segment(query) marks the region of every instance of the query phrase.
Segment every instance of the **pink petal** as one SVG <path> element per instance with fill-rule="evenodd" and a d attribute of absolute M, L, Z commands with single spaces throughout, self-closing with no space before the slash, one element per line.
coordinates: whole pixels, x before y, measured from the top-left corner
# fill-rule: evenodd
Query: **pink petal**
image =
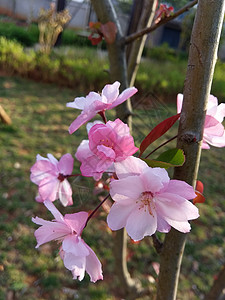
<path fill-rule="evenodd" d="M 163 178 L 159 176 L 156 175 L 156 170 L 153 170 L 157 168 L 154 168 L 149 167 L 145 169 L 144 170 L 140 177 L 142 180 L 144 187 L 144 191 L 149 191 L 153 193 L 159 192 L 164 186 L 163 181 L 162 181 L 164 177 Z M 165 176 L 164 173 L 165 172 L 162 172 L 163 176 Z M 166 169 L 160 169 L 163 170 L 167 173 L 165 170 Z"/>
<path fill-rule="evenodd" d="M 57 178 L 52 176 L 48 176 L 41 181 L 39 185 L 39 193 L 42 199 L 45 200 L 50 199 L 48 200 L 52 201 L 56 200 L 56 196 L 58 192 L 59 184 L 60 183 L 58 179 Z"/>
<path fill-rule="evenodd" d="M 88 159 L 88 157 L 93 155 L 93 154 L 90 149 L 89 146 L 89 140 L 83 140 L 79 146 L 78 145 L 77 151 L 75 155 L 75 156 L 81 163 L 84 160 Z"/>
<path fill-rule="evenodd" d="M 220 137 L 214 137 L 212 138 L 210 143 L 212 146 L 219 147 L 225 147 L 225 132 L 224 135 Z"/>
<path fill-rule="evenodd" d="M 68 107 L 69 107 L 77 109 L 83 110 L 85 105 L 86 99 L 85 97 L 79 97 L 75 98 L 73 102 L 70 102 L 65 105 Z"/>
<path fill-rule="evenodd" d="M 37 242 L 37 244 L 36 248 L 37 248 L 41 245 L 50 241 L 55 240 L 61 239 L 66 235 L 69 233 L 69 229 L 65 224 L 57 222 L 46 221 L 40 218 L 36 217 L 37 218 L 32 218 L 32 221 L 37 224 L 42 225 L 42 226 L 37 229 L 34 234 L 36 238 Z"/>
<path fill-rule="evenodd" d="M 87 257 L 77 256 L 76 256 L 71 253 L 64 253 L 64 259 L 63 257 L 64 265 L 67 269 L 71 270 L 73 275 L 73 279 L 79 279 L 79 281 L 83 280 L 85 274 L 86 258 Z"/>
<path fill-rule="evenodd" d="M 195 206 L 189 201 L 188 200 L 184 201 L 183 198 L 177 195 L 171 194 L 170 199 L 168 197 L 164 198 L 162 193 L 162 195 L 158 195 L 155 200 L 156 208 L 158 214 L 163 218 L 168 218 L 177 221 L 181 221 L 181 222 L 198 218 L 199 216 L 198 210 L 196 206 Z"/>
<path fill-rule="evenodd" d="M 218 105 L 216 114 L 214 116 L 218 121 L 222 123 L 225 116 L 225 103 L 220 103 L 222 104 Z"/>
<path fill-rule="evenodd" d="M 89 251 L 85 244 L 85 243 L 82 242 L 81 239 L 76 236 L 71 234 L 72 235 L 67 235 L 64 239 L 62 243 L 62 248 L 65 252 L 66 253 L 71 253 L 75 256 L 77 256 L 84 257 L 89 255 Z"/>
<path fill-rule="evenodd" d="M 102 266 L 99 260 L 93 250 L 86 244 L 86 248 L 87 247 L 89 251 L 89 255 L 86 258 L 86 270 L 90 277 L 91 282 L 95 282 L 94 283 L 98 280 L 103 280 L 102 270 Z"/>
<path fill-rule="evenodd" d="M 64 175 L 71 175 L 73 170 L 74 159 L 73 158 L 71 154 L 67 153 L 68 154 L 63 155 L 59 161 L 58 166 L 58 168 L 59 172 L 63 174 Z"/>
<path fill-rule="evenodd" d="M 177 113 L 180 113 L 182 109 L 183 99 L 183 94 L 178 94 L 177 97 Z"/>
<path fill-rule="evenodd" d="M 51 154 L 47 154 L 47 156 L 49 160 L 53 165 L 57 166 L 58 162 L 58 160 Z"/>
<path fill-rule="evenodd" d="M 131 87 L 129 88 L 128 88 L 121 93 L 118 98 L 114 101 L 110 107 L 110 109 L 111 109 L 119 105 L 134 95 L 138 90 L 136 88 L 132 87 Z"/>
<path fill-rule="evenodd" d="M 71 134 L 77 130 L 77 129 L 90 120 L 97 114 L 95 113 L 97 112 L 93 111 L 88 113 L 83 113 L 83 112 L 72 122 L 69 128 L 69 133 Z"/>
<path fill-rule="evenodd" d="M 120 179 L 124 178 L 128 176 L 134 175 L 138 175 L 142 173 L 142 171 L 146 168 L 148 168 L 148 165 L 142 160 L 141 159 L 130 156 L 121 162 L 117 162 L 114 164 L 117 177 Z"/>
<path fill-rule="evenodd" d="M 109 121 L 107 122 L 107 126 L 110 126 L 117 134 L 117 135 L 122 137 L 126 136 L 130 136 L 130 132 L 129 127 L 118 118 L 114 121 Z"/>
<path fill-rule="evenodd" d="M 222 124 L 213 117 L 211 116 L 206 115 L 205 119 L 204 128 L 204 134 L 202 135 L 208 134 L 206 135 L 222 136 L 224 132 L 224 128 Z"/>
<path fill-rule="evenodd" d="M 186 221 L 182 222 L 172 220 L 168 218 L 165 218 L 165 219 L 168 223 L 169 224 L 174 228 L 179 231 L 185 233 L 190 232 L 191 228 L 190 224 Z"/>
<path fill-rule="evenodd" d="M 157 231 L 164 233 L 168 233 L 170 231 L 171 227 L 158 213 L 157 216 Z"/>
<path fill-rule="evenodd" d="M 192 186 L 183 181 L 179 180 L 170 180 L 170 181 L 165 190 L 165 192 L 173 194 L 176 194 L 182 197 L 183 197 L 188 200 L 194 199 L 196 196 L 196 195 Z"/>
<path fill-rule="evenodd" d="M 149 210 L 142 209 L 137 209 L 133 211 L 132 212 L 129 216 L 127 221 L 126 228 L 128 235 L 135 241 L 141 240 L 142 239 L 146 236 L 150 236 L 155 233 L 155 232 L 157 228 L 157 217 L 154 211 L 152 216 L 148 211 Z"/>
<path fill-rule="evenodd" d="M 119 180 L 115 180 L 110 183 L 110 194 L 113 199 L 113 200 L 118 202 L 122 205 L 126 205 L 138 199 L 142 192 L 146 191 L 143 185 L 143 183 L 140 177 L 141 176 L 130 176 Z"/>
<path fill-rule="evenodd" d="M 76 232 L 76 234 L 80 236 L 83 229 L 86 223 L 88 217 L 88 213 L 83 211 L 81 212 L 70 214 L 66 214 L 64 218 L 65 221 L 72 230 L 72 231 Z"/>
<path fill-rule="evenodd" d="M 115 158 L 115 154 L 114 150 L 109 147 L 102 145 L 98 145 L 97 148 L 98 151 L 103 154 L 103 156 L 99 155 L 98 154 L 99 158 L 104 159 L 110 159 L 111 161 L 112 162 L 113 162 Z"/>
<path fill-rule="evenodd" d="M 48 200 L 44 201 L 44 204 L 46 207 L 52 214 L 55 218 L 56 221 L 65 223 L 64 220 L 64 218 L 57 208 L 56 208 L 52 202 Z"/>
<path fill-rule="evenodd" d="M 32 182 L 38 185 L 39 185 L 42 180 L 49 176 L 49 174 L 53 176 L 57 176 L 57 167 L 47 160 L 38 160 L 31 168 L 30 170 L 31 172 L 30 178 Z"/>
<path fill-rule="evenodd" d="M 124 206 L 117 203 L 114 203 L 110 209 L 110 211 L 107 217 L 107 223 L 109 227 L 113 230 L 118 230 L 126 226 L 126 223 L 128 218 L 132 211 L 133 210 L 134 210 L 136 206 L 134 205 L 130 205 Z"/>
<path fill-rule="evenodd" d="M 112 84 L 108 84 L 103 88 L 102 93 L 103 96 L 106 97 L 107 101 L 107 103 L 112 103 L 117 98 L 119 94 L 119 91 L 120 83 L 117 81 Z"/>
<path fill-rule="evenodd" d="M 58 196 L 60 201 L 63 205 L 64 206 L 72 205 L 73 204 L 72 195 L 72 190 L 70 185 L 68 181 L 69 180 L 64 179 L 63 181 L 59 183 Z"/>

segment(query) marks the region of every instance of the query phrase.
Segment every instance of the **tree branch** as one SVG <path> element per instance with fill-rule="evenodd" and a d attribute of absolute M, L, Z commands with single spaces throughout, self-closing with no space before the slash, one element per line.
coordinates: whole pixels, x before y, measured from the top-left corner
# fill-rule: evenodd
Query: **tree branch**
<path fill-rule="evenodd" d="M 199 0 L 193 28 L 188 62 L 188 66 L 184 89 L 184 98 L 178 134 L 178 142 L 177 147 L 183 149 L 185 154 L 186 160 L 183 166 L 175 169 L 174 178 L 185 181 L 195 187 L 196 180 L 199 166 L 201 151 L 201 143 L 207 103 L 210 92 L 215 65 L 217 57 L 217 53 L 223 21 L 225 4 L 225 0 Z M 186 235 L 173 229 L 166 235 L 161 255 L 161 260 L 157 294 L 157 300 L 175 300 L 176 296 L 182 258 L 186 237 Z M 186 139 L 193 136 L 197 139 Z"/>
<path fill-rule="evenodd" d="M 222 292 L 225 287 L 225 265 L 224 265 L 218 275 L 213 284 L 213 285 L 210 290 L 208 294 L 205 296 L 204 300 L 215 300 L 219 299 L 219 295 L 220 296 Z"/>
<path fill-rule="evenodd" d="M 149 33 L 153 31 L 162 25 L 163 25 L 176 18 L 180 15 L 187 11 L 191 8 L 198 3 L 198 0 L 195 0 L 186 5 L 182 8 L 169 17 L 164 18 L 158 23 L 137 32 L 126 37 L 124 41 L 124 42 L 126 45 L 143 36 L 144 35 Z"/>

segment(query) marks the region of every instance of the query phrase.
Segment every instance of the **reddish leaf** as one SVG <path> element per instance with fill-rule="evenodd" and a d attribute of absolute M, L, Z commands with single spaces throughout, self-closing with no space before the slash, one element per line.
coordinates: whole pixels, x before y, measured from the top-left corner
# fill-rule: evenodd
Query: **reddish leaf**
<path fill-rule="evenodd" d="M 101 28 L 100 29 L 104 37 L 106 42 L 109 44 L 113 43 L 114 42 L 116 37 L 117 29 L 116 25 L 112 22 L 108 22 L 105 24 L 101 24 Z"/>
<path fill-rule="evenodd" d="M 194 204 L 199 203 L 204 203 L 205 201 L 205 197 L 203 196 L 203 192 L 204 188 L 203 183 L 201 181 L 197 180 L 196 185 L 195 192 L 197 196 L 195 196 L 197 197 L 193 199 L 193 202 Z"/>
<path fill-rule="evenodd" d="M 180 115 L 181 114 L 177 114 L 163 121 L 151 130 L 151 131 L 145 138 L 142 142 L 140 146 L 140 155 L 138 156 L 141 156 L 148 146 L 160 137 L 169 130 L 178 119 L 179 119 Z"/>
<path fill-rule="evenodd" d="M 196 185 L 196 191 L 200 192 L 202 195 L 204 188 L 203 183 L 201 181 L 197 180 Z"/>
<path fill-rule="evenodd" d="M 89 37 L 88 35 L 88 39 L 91 41 L 92 45 L 96 45 L 100 43 L 102 40 L 102 36 L 101 35 L 97 36 L 96 34 L 96 37 L 94 36 L 95 34 L 92 33 Z"/>
<path fill-rule="evenodd" d="M 193 204 L 200 203 L 204 203 L 205 202 L 205 198 L 200 192 L 196 191 L 195 192 L 197 196 L 193 199 Z"/>

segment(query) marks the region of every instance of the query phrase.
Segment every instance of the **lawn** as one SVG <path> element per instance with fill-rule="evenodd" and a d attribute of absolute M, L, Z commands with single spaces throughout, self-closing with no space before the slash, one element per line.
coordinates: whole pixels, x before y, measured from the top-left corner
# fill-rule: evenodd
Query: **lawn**
<path fill-rule="evenodd" d="M 74 135 L 69 135 L 68 126 L 78 114 L 74 109 L 66 108 L 66 103 L 73 100 L 75 96 L 84 96 L 77 90 L 67 89 L 54 85 L 39 83 L 15 77 L 1 76 L 0 81 L 0 103 L 11 117 L 13 122 L 11 126 L 0 123 L 0 236 L 0 299 L 22 299 L 26 300 L 49 299 L 99 299 L 119 299 L 117 284 L 113 269 L 113 234 L 107 227 L 105 222 L 106 214 L 102 209 L 84 231 L 84 239 L 96 252 L 103 265 L 104 281 L 94 284 L 89 282 L 88 276 L 81 282 L 72 280 L 71 273 L 65 269 L 58 255 L 58 247 L 56 242 L 49 243 L 35 250 L 36 241 L 33 234 L 37 226 L 31 222 L 31 217 L 38 216 L 50 220 L 51 216 L 42 205 L 34 200 L 38 188 L 29 179 L 30 173 L 29 169 L 35 163 L 35 158 L 38 153 L 45 157 L 48 152 L 59 158 L 66 153 L 74 154 L 78 145 L 86 136 L 86 127 L 79 129 Z M 183 264 L 179 290 L 178 299 L 187 300 L 191 299 L 195 300 L 200 299 L 208 290 L 221 265 L 225 263 L 225 211 L 224 190 L 225 174 L 223 173 L 225 149 L 212 148 L 211 150 L 203 150 L 199 178 L 205 185 L 206 204 L 198 204 L 201 217 L 192 223 L 192 230 L 188 237 Z M 168 104 L 151 94 L 147 101 L 141 93 L 134 99 L 134 121 L 133 128 L 136 146 L 138 146 L 145 135 L 159 122 L 175 113 L 175 102 Z M 159 259 L 152 245 L 151 238 L 146 238 L 138 244 L 133 244 L 129 239 L 128 246 L 128 266 L 132 275 L 142 281 L 143 285 L 151 285 L 154 293 L 156 276 L 153 266 Z M 80 178 L 70 181 L 74 192 L 73 196 L 74 202 L 73 207 L 63 208 L 56 202 L 57 206 L 63 214 L 84 210 L 91 211 L 99 202 L 98 197 L 92 193 L 94 180 Z M 160 142 L 176 134 L 176 126 Z M 75 162 L 74 173 L 79 172 L 79 164 Z M 110 119 L 114 118 L 114 112 L 110 112 Z M 158 235 L 162 239 L 164 235 Z"/>

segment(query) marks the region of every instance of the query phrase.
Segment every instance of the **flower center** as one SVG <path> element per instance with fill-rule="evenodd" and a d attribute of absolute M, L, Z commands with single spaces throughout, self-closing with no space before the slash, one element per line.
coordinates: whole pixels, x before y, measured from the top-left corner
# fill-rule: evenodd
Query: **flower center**
<path fill-rule="evenodd" d="M 135 202 L 140 204 L 139 209 L 144 209 L 146 213 L 147 210 L 151 216 L 152 215 L 154 218 L 153 211 L 151 211 L 155 209 L 155 205 L 153 199 L 153 193 L 149 191 L 148 191 L 141 193 L 141 195 L 137 201 Z"/>
<path fill-rule="evenodd" d="M 102 139 L 100 140 L 101 144 L 102 145 L 103 145 L 109 148 L 113 149 L 114 144 L 110 141 L 108 140 L 110 139 Z"/>
<path fill-rule="evenodd" d="M 61 183 L 65 178 L 65 176 L 61 173 L 59 173 L 58 178 L 58 179 Z"/>

